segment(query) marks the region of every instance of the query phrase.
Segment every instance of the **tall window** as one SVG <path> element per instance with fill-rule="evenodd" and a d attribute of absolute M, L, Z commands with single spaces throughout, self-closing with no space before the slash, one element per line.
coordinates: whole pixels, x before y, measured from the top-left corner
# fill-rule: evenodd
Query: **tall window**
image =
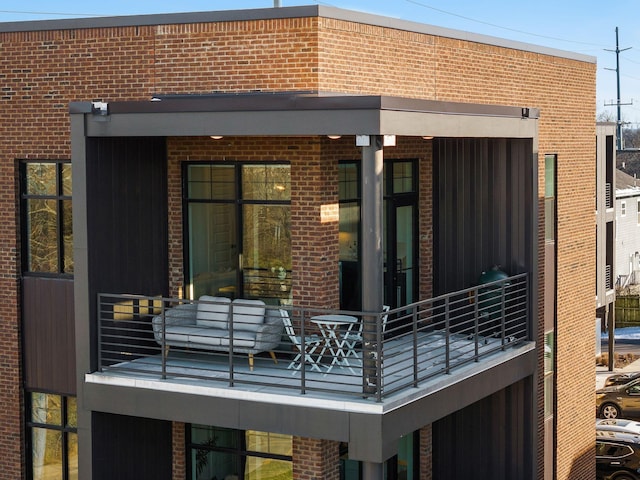
<path fill-rule="evenodd" d="M 253 480 L 293 479 L 292 451 L 292 437 L 287 435 L 249 430 L 245 431 L 198 425 L 192 425 L 189 431 L 188 445 L 189 457 L 189 478 L 193 480 L 226 479 Z"/>
<path fill-rule="evenodd" d="M 545 450 L 555 451 L 556 441 L 555 437 L 556 383 L 556 359 L 557 301 L 556 297 L 557 275 L 557 249 L 556 245 L 557 233 L 557 155 L 548 154 L 544 156 L 545 164 L 545 214 L 544 232 L 545 236 L 544 291 L 544 350 L 543 354 L 544 362 L 544 380 Z M 555 478 L 555 462 L 548 458 L 544 465 L 544 478 Z"/>
<path fill-rule="evenodd" d="M 30 392 L 27 397 L 29 401 L 27 405 L 27 441 L 29 447 L 27 451 L 30 456 L 30 478 L 34 480 L 78 480 L 77 410 L 75 397 L 69 397 L 39 392 Z"/>
<path fill-rule="evenodd" d="M 361 199 L 360 186 L 360 174 L 359 163 L 350 162 L 339 164 L 339 245 L 340 289 L 340 308 L 350 310 L 361 310 L 361 293 L 360 256 L 360 203 Z"/>
<path fill-rule="evenodd" d="M 72 194 L 71 165 L 69 161 L 24 161 L 20 163 L 23 254 L 23 271 L 44 274 L 73 274 L 73 244 L 71 192 Z"/>
<path fill-rule="evenodd" d="M 205 294 L 211 295 L 246 298 L 259 298 L 270 304 L 287 303 L 291 295 L 290 168 L 289 164 L 265 163 L 243 164 L 187 163 L 186 168 L 186 186 L 185 191 L 187 234 L 186 244 L 188 248 L 186 269 L 187 297 L 196 299 Z"/>

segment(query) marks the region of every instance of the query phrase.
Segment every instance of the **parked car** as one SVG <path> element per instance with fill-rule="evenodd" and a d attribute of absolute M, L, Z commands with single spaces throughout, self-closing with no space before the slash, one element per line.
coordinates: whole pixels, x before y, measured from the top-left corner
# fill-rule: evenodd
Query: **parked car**
<path fill-rule="evenodd" d="M 596 430 L 617 431 L 619 432 L 640 435 L 640 422 L 632 420 L 619 418 L 610 418 L 608 419 L 596 419 Z"/>
<path fill-rule="evenodd" d="M 610 376 L 605 379 L 604 387 L 618 385 L 623 385 L 628 383 L 636 379 L 640 378 L 640 372 L 630 372 L 626 373 L 615 374 Z"/>
<path fill-rule="evenodd" d="M 640 435 L 628 433 L 606 430 L 596 430 L 596 478 L 599 480 L 640 480 Z"/>
<path fill-rule="evenodd" d="M 604 418 L 640 417 L 640 379 L 636 379 L 629 383 L 622 385 L 611 386 L 602 388 L 596 391 L 596 410 L 597 416 Z"/>

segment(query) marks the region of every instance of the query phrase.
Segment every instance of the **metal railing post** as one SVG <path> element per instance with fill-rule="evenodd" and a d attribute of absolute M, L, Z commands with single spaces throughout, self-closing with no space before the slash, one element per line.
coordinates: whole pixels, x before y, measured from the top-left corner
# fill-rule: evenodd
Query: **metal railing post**
<path fill-rule="evenodd" d="M 476 287 L 474 295 L 475 300 L 474 303 L 474 348 L 475 362 L 479 362 L 479 309 L 478 305 L 479 301 L 479 289 Z"/>
<path fill-rule="evenodd" d="M 234 325 L 233 318 L 234 318 L 233 311 L 233 306 L 232 302 L 229 306 L 229 316 L 228 320 L 229 328 L 229 351 L 228 355 L 229 361 L 229 386 L 232 387 L 234 386 L 234 374 L 233 351 Z"/>
<path fill-rule="evenodd" d="M 301 373 L 301 384 L 300 388 L 301 394 L 306 394 L 306 373 L 307 349 L 305 329 L 305 310 L 301 308 L 300 313 L 300 338 L 302 346 L 300 369 Z M 293 309 L 292 311 L 292 325 L 295 325 L 295 322 L 293 318 Z"/>
<path fill-rule="evenodd" d="M 164 299 L 161 302 L 161 340 L 161 377 L 163 380 L 167 378 L 166 373 L 167 350 L 166 343 L 166 317 L 165 304 Z"/>
<path fill-rule="evenodd" d="M 507 280 L 503 280 L 501 283 L 501 339 L 502 351 L 506 350 L 505 339 L 506 341 L 506 316 L 505 318 L 506 311 L 505 304 L 506 298 L 505 289 Z"/>
<path fill-rule="evenodd" d="M 101 312 L 102 300 L 103 297 L 102 294 L 98 294 L 97 317 L 97 327 L 98 331 L 97 340 L 98 345 L 97 346 L 98 351 L 97 354 L 98 367 L 98 371 L 102 372 L 102 316 Z"/>
<path fill-rule="evenodd" d="M 446 296 L 445 299 L 445 372 L 450 374 L 450 329 L 449 306 L 449 296 Z"/>
<path fill-rule="evenodd" d="M 414 381 L 413 383 L 414 387 L 418 388 L 418 327 L 417 323 L 418 323 L 417 305 L 413 307 L 412 317 L 413 351 L 413 373 Z"/>

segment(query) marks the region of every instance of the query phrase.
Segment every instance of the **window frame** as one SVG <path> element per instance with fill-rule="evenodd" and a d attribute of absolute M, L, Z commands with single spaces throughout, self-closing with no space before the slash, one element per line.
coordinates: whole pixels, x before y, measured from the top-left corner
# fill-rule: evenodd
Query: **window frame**
<path fill-rule="evenodd" d="M 26 447 L 25 451 L 27 476 L 27 480 L 32 480 L 34 476 L 33 453 L 33 431 L 35 428 L 47 430 L 57 431 L 61 433 L 61 446 L 62 476 L 61 480 L 68 480 L 72 478 L 69 469 L 70 465 L 69 450 L 69 434 L 75 434 L 77 443 L 78 426 L 77 428 L 77 401 L 76 404 L 76 426 L 69 425 L 70 410 L 69 405 L 69 399 L 75 399 L 77 397 L 58 393 L 39 391 L 25 391 L 25 443 Z M 50 423 L 41 423 L 33 420 L 33 394 L 55 395 L 61 398 L 61 415 L 60 424 Z"/>
<path fill-rule="evenodd" d="M 241 430 L 229 428 L 196 424 L 187 424 L 185 428 L 185 454 L 187 461 L 187 479 L 193 479 L 195 474 L 192 459 L 192 454 L 193 450 L 198 450 L 236 456 L 246 462 L 247 457 L 271 459 L 283 462 L 290 462 L 293 469 L 293 456 L 249 450 L 248 448 L 243 449 L 240 445 L 236 447 L 225 445 L 209 445 L 192 442 L 192 435 L 193 427 L 208 428 L 212 428 L 218 430 L 223 430 L 236 433 L 240 435 L 246 435 L 247 430 Z M 271 432 L 259 432 L 268 434 Z M 257 430 L 248 430 L 252 432 Z"/>
<path fill-rule="evenodd" d="M 71 159 L 19 159 L 18 163 L 20 196 L 21 252 L 21 267 L 23 276 L 59 277 L 68 278 L 73 278 L 73 269 L 69 272 L 65 270 L 65 258 L 69 255 L 73 258 L 72 245 L 70 253 L 65 250 L 64 223 L 66 219 L 64 215 L 64 202 L 72 202 L 72 195 L 64 194 L 63 171 L 63 166 L 71 166 Z M 56 224 L 58 235 L 56 246 L 57 264 L 57 271 L 41 271 L 31 270 L 29 262 L 31 249 L 28 228 L 28 217 L 29 213 L 27 209 L 29 200 L 54 200 L 56 205 Z M 56 173 L 56 194 L 40 194 L 28 193 L 27 166 L 30 164 L 54 164 Z M 72 239 L 71 244 L 73 244 L 73 231 L 71 231 Z"/>
<path fill-rule="evenodd" d="M 235 240 L 240 252 L 235 259 L 235 296 L 246 298 L 244 270 L 241 259 L 247 254 L 243 250 L 245 233 L 243 223 L 247 211 L 253 207 L 288 207 L 291 213 L 291 191 L 288 199 L 268 198 L 264 199 L 247 196 L 243 190 L 243 169 L 247 167 L 287 167 L 291 174 L 291 163 L 285 160 L 269 161 L 185 161 L 182 165 L 182 178 L 183 244 L 184 286 L 192 285 L 191 256 L 190 239 L 191 229 L 189 218 L 189 209 L 191 205 L 201 204 L 220 205 L 227 205 L 232 208 L 235 221 Z M 233 193 L 227 197 L 210 196 L 212 198 L 202 198 L 190 195 L 190 168 L 195 166 L 200 167 L 210 166 L 214 172 L 216 167 L 229 167 L 233 169 Z M 277 265 L 285 270 L 285 279 L 282 283 L 285 288 L 283 292 L 291 292 L 291 270 L 289 265 Z M 273 276 L 276 266 L 272 265 L 272 272 L 265 271 L 267 276 Z M 184 296 L 191 299 L 191 291 L 185 291 Z M 284 301 L 284 293 L 280 301 Z"/>

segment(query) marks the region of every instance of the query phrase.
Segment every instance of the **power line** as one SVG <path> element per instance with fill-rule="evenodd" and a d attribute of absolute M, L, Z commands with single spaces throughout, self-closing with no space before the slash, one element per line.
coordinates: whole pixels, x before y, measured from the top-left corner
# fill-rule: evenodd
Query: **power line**
<path fill-rule="evenodd" d="M 518 33 L 546 39 L 590 46 L 604 47 L 605 45 L 587 42 L 583 42 L 538 34 L 524 31 L 522 30 L 511 28 L 476 19 L 440 9 L 414 0 L 406 0 L 407 2 L 442 13 L 464 19 L 470 21 L 501 29 Z"/>

